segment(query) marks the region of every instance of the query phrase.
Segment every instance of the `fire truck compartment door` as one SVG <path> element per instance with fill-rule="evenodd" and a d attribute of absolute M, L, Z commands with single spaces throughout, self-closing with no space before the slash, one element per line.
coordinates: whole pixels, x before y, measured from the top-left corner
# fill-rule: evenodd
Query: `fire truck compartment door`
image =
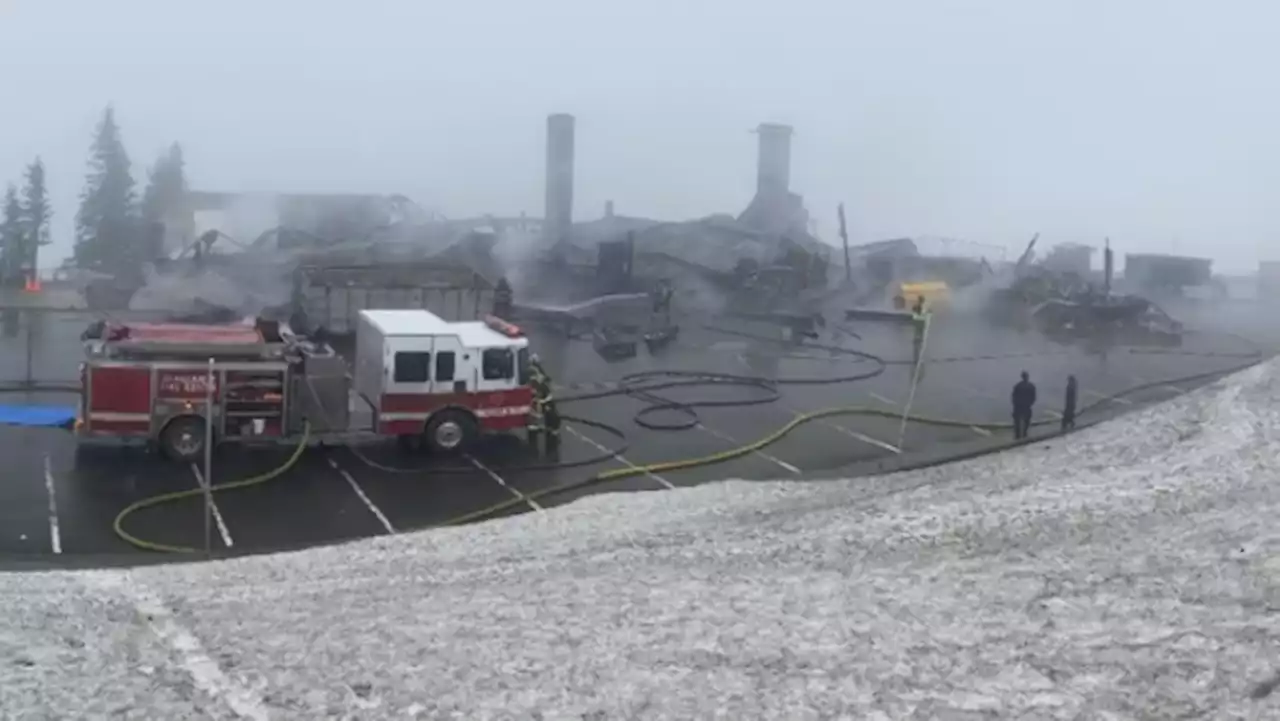
<path fill-rule="evenodd" d="M 474 390 L 474 373 L 468 372 L 468 368 L 478 366 L 479 358 L 476 351 L 465 349 L 458 337 L 442 335 L 434 338 L 434 356 L 432 360 L 432 392 L 441 394 L 470 392 Z"/>
<path fill-rule="evenodd" d="M 432 387 L 431 374 L 433 363 L 436 338 L 432 336 L 398 336 L 385 345 L 384 368 L 384 391 L 391 394 L 410 393 L 430 393 Z"/>

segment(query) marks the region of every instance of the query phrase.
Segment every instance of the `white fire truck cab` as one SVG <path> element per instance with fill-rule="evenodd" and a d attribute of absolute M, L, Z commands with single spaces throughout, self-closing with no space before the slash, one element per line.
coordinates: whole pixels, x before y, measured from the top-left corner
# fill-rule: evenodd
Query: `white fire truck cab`
<path fill-rule="evenodd" d="M 357 322 L 354 385 L 355 392 L 372 407 L 378 434 L 404 438 L 421 437 L 432 451 L 454 451 L 466 445 L 480 432 L 526 429 L 533 406 L 528 340 L 518 327 L 490 315 L 482 321 L 448 322 L 425 310 L 362 310 Z"/>
<path fill-rule="evenodd" d="M 519 328 L 494 317 L 474 322 L 447 322 L 425 310 L 368 310 L 360 312 L 353 374 L 344 359 L 327 346 L 293 335 L 285 325 L 261 321 L 226 325 L 156 324 L 95 324 L 84 334 L 86 359 L 81 368 L 81 402 L 76 427 L 79 437 L 153 441 L 167 456 L 186 463 L 204 456 L 207 419 L 212 419 L 214 441 L 282 441 L 300 437 L 308 427 L 312 437 L 366 433 L 421 439 L 434 451 L 457 451 L 483 432 L 525 429 L 533 404 L 528 342 Z M 352 427 L 352 408 L 364 404 L 372 409 L 371 426 Z"/>

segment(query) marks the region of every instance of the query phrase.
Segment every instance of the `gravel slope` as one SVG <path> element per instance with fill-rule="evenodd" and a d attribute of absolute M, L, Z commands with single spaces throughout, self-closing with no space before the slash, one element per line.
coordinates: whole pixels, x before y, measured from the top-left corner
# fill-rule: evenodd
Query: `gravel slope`
<path fill-rule="evenodd" d="M 1276 524 L 1280 402 L 1276 364 L 1267 364 L 1161 406 L 1086 430 L 1070 438 L 946 467 L 874 478 L 804 484 L 730 482 L 683 491 L 587 498 L 563 509 L 474 526 L 274 557 L 136 570 L 13 574 L 2 577 L 0 712 L 6 718 L 260 719 L 731 719 L 1280 718 L 1280 692 L 1261 698 L 1280 663 L 1280 525 Z"/>

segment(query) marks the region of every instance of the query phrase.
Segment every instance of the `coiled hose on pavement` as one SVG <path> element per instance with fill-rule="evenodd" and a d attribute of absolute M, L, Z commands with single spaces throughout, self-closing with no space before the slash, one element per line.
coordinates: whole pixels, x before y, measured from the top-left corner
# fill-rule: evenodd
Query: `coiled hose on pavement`
<path fill-rule="evenodd" d="M 698 426 L 697 408 L 758 405 L 774 402 L 781 397 L 780 386 L 838 384 L 869 379 L 884 373 L 888 362 L 876 355 L 840 347 L 805 343 L 802 347 L 855 357 L 874 366 L 860 373 L 824 378 L 769 378 L 704 371 L 651 370 L 625 376 L 611 389 L 561 397 L 560 404 L 627 395 L 647 403 L 635 416 L 636 424 L 655 430 L 686 430 Z M 779 441 L 799 427 L 817 420 L 841 416 L 875 416 L 899 419 L 902 413 L 873 407 L 847 406 L 805 412 L 758 440 L 705 456 L 607 470 L 588 477 L 574 479 L 481 508 L 423 528 L 464 524 L 476 521 L 534 502 L 602 482 L 718 464 L 748 455 Z M 144 509 L 202 495 L 205 489 L 195 488 L 145 498 L 122 509 L 112 524 L 117 536 L 139 549 L 171 553 L 203 553 L 201 549 L 143 539 L 127 531 L 124 523 L 130 515 Z M 591 427 L 617 438 L 618 445 L 593 457 L 576 461 L 498 466 L 494 470 L 510 472 L 564 469 L 591 465 L 614 459 L 626 450 L 626 434 L 614 425 L 564 414 L 564 421 Z M 1137 385 L 1080 407 L 1077 414 L 1083 415 L 1135 392 L 1170 384 L 1196 382 L 1232 373 L 1253 365 L 1263 359 L 1261 351 L 1230 367 Z M 752 389 L 757 394 L 748 399 L 679 401 L 659 395 L 658 391 L 708 385 L 734 386 Z M 310 426 L 285 464 L 256 476 L 210 487 L 214 493 L 261 485 L 282 476 L 299 461 L 310 440 Z M 411 474 L 441 474 L 476 473 L 475 465 L 425 468 L 395 467 L 377 463 L 352 444 L 346 447 L 368 466 L 384 472 Z M 1007 430 L 1012 424 L 968 421 L 911 414 L 907 418 L 914 423 L 935 426 Z M 649 417 L 664 412 L 683 415 L 680 422 L 658 423 Z M 1031 425 L 1041 427 L 1056 421 L 1040 420 Z M 991 357 L 1024 357 L 1030 354 Z M 401 531 L 422 530 L 402 527 Z"/>

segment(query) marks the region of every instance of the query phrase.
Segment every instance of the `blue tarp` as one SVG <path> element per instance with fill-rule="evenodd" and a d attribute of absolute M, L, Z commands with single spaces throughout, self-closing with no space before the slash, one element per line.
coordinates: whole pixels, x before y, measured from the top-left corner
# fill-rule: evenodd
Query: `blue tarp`
<path fill-rule="evenodd" d="M 75 406 L 16 405 L 0 405 L 0 425 L 39 427 L 58 427 L 69 426 L 73 424 L 77 415 Z"/>

